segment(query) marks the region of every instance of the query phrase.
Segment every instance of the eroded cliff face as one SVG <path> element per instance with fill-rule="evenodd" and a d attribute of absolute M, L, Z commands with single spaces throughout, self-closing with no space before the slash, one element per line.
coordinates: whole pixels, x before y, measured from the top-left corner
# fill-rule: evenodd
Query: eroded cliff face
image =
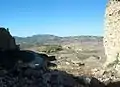
<path fill-rule="evenodd" d="M 120 58 L 120 0 L 108 0 L 107 7 L 106 5 L 105 18 L 105 27 L 104 32 L 105 30 L 104 37 L 104 42 L 105 52 L 107 59 L 105 65 L 104 65 L 105 67 L 109 65 L 114 63 L 116 61 L 120 60 L 119 56 Z"/>
<path fill-rule="evenodd" d="M 17 45 L 16 45 L 14 37 L 13 38 L 9 32 L 9 30 L 1 27 L 0 30 L 0 49 L 3 50 L 13 50 L 17 48 Z"/>

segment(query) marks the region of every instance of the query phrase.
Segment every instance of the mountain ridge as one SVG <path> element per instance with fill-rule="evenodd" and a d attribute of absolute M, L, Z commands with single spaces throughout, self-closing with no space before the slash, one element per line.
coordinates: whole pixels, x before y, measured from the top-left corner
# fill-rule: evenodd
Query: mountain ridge
<path fill-rule="evenodd" d="M 35 45 L 34 46 L 38 45 L 51 44 L 58 44 L 64 43 L 68 42 L 66 43 L 70 42 L 68 43 L 77 42 L 98 42 L 98 41 L 102 42 L 103 38 L 102 36 L 92 36 L 88 35 L 74 36 L 70 36 L 62 37 L 53 35 L 45 34 L 37 34 L 39 35 L 35 35 L 26 37 L 22 37 L 14 36 L 15 39 L 17 44 L 19 44 L 23 46 L 24 45 L 28 46 L 27 45 L 31 46 Z"/>

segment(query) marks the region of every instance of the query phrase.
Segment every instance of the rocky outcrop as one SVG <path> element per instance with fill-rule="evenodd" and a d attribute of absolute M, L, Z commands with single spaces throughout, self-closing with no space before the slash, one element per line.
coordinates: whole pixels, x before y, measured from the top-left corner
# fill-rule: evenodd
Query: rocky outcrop
<path fill-rule="evenodd" d="M 116 60 L 120 60 L 120 0 L 108 0 L 107 7 L 106 5 L 105 20 L 105 27 L 104 32 L 105 30 L 104 37 L 104 42 L 105 52 L 107 59 L 105 65 L 104 65 L 105 67 L 110 65 L 114 65 L 113 61 L 114 63 Z"/>
<path fill-rule="evenodd" d="M 10 72 L 5 71 L 7 72 L 6 73 L 1 71 L 0 72 L 0 87 L 5 87 L 3 86 L 10 87 L 105 87 L 105 84 L 101 82 L 95 78 L 94 77 L 80 76 L 77 77 L 67 73 L 63 71 L 56 70 L 52 70 L 48 69 L 46 70 L 35 68 L 25 67 L 17 66 L 15 69 Z"/>
<path fill-rule="evenodd" d="M 0 27 L 0 49 L 3 50 L 13 50 L 17 48 L 17 45 L 16 45 L 14 37 L 12 37 L 9 31 L 9 29 L 7 29 Z"/>
<path fill-rule="evenodd" d="M 48 56 L 47 54 L 37 53 L 33 51 L 25 50 L 9 50 L 7 51 L 1 51 L 0 54 L 0 66 L 1 66 L 5 69 L 10 69 L 14 67 L 15 67 L 16 64 L 20 64 L 20 65 L 33 68 L 38 67 L 38 68 L 42 68 L 46 69 L 47 67 L 51 67 L 51 66 L 53 67 L 57 65 L 53 63 L 50 62 L 52 61 L 56 61 L 56 60 L 55 56 Z"/>

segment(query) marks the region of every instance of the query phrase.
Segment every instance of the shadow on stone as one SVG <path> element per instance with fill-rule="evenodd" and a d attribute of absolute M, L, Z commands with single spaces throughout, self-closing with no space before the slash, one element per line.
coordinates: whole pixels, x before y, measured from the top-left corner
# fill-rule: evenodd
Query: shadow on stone
<path fill-rule="evenodd" d="M 40 52 L 40 54 L 32 51 L 24 50 L 9 50 L 5 51 L 1 51 L 0 54 L 0 66 L 1 66 L 7 69 L 10 69 L 14 67 L 17 62 L 18 64 L 21 60 L 22 64 L 25 64 L 31 67 L 37 67 L 35 66 L 46 67 L 50 67 L 48 66 L 52 67 L 57 66 L 56 64 L 50 62 L 52 61 L 56 61 L 56 60 L 55 56 L 50 56 L 49 58 L 49 56 L 45 54 L 41 54 Z"/>
<path fill-rule="evenodd" d="M 65 71 L 56 70 L 52 70 L 48 69 L 47 71 L 43 71 L 42 69 L 37 70 L 39 69 L 28 68 L 29 67 L 25 68 L 19 68 L 21 69 L 16 68 L 14 71 L 2 76 L 0 76 L 1 81 L 0 82 L 0 87 L 5 85 L 13 87 L 15 86 L 16 87 L 31 87 L 29 86 L 34 87 L 105 87 L 105 85 L 95 78 L 82 76 L 76 77 L 74 75 L 66 73 Z"/>
<path fill-rule="evenodd" d="M 105 87 L 120 87 L 120 81 L 116 82 L 112 82 L 110 83 Z"/>

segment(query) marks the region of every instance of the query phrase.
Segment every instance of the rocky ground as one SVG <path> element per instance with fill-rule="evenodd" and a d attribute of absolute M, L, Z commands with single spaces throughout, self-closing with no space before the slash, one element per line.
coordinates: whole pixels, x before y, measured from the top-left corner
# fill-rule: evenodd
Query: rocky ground
<path fill-rule="evenodd" d="M 13 69 L 14 70 L 9 71 L 1 70 L 0 73 L 0 87 L 119 87 L 120 83 L 119 84 L 119 79 L 120 78 L 116 78 L 114 73 L 109 71 L 110 72 L 106 72 L 103 70 L 99 70 L 95 69 L 93 70 L 91 75 L 86 74 L 86 76 L 84 73 L 80 75 L 80 74 L 75 76 L 75 75 L 67 73 L 67 72 L 56 69 L 52 69 L 48 68 L 45 70 L 42 68 L 36 68 L 24 67 L 18 66 Z M 85 72 L 83 71 L 81 70 L 81 72 Z M 114 80 L 115 82 L 112 81 Z M 101 77 L 100 75 L 101 73 Z M 116 80 L 118 79 L 118 81 Z M 74 70 L 73 71 L 74 73 Z"/>
<path fill-rule="evenodd" d="M 105 58 L 103 46 L 101 43 L 93 44 L 88 43 L 86 44 L 69 44 L 63 45 L 64 50 L 60 51 L 60 52 L 48 54 L 56 56 L 57 61 L 55 61 L 53 62 L 57 64 L 57 67 L 52 67 L 46 72 L 45 70 L 44 74 L 40 74 L 42 75 L 42 81 L 43 81 L 49 80 L 47 86 L 45 85 L 45 87 L 79 87 L 119 87 L 120 83 L 120 79 L 117 74 L 116 70 L 113 70 L 103 69 L 102 66 L 104 64 L 105 60 Z M 44 86 L 33 86 L 36 87 L 44 87 Z M 32 50 L 36 51 L 37 50 L 31 49 Z M 55 85 L 51 84 L 54 83 L 55 83 Z M 43 76 L 45 75 L 46 77 Z M 53 78 L 52 80 L 50 79 Z M 44 83 L 46 82 L 42 82 Z"/>
<path fill-rule="evenodd" d="M 15 69 L 9 72 L 6 71 L 6 72 L 2 70 L 0 74 L 0 87 L 94 87 L 98 86 L 101 87 L 105 87 L 105 85 L 101 82 L 95 78 L 94 77 L 90 77 L 83 75 L 79 76 L 75 76 L 64 71 L 57 70 L 53 69 L 55 70 L 50 69 L 44 70 L 41 68 L 40 69 L 36 68 L 32 69 L 34 68 L 24 67 L 25 68 L 21 67 L 15 67 L 17 68 L 13 68 Z"/>

